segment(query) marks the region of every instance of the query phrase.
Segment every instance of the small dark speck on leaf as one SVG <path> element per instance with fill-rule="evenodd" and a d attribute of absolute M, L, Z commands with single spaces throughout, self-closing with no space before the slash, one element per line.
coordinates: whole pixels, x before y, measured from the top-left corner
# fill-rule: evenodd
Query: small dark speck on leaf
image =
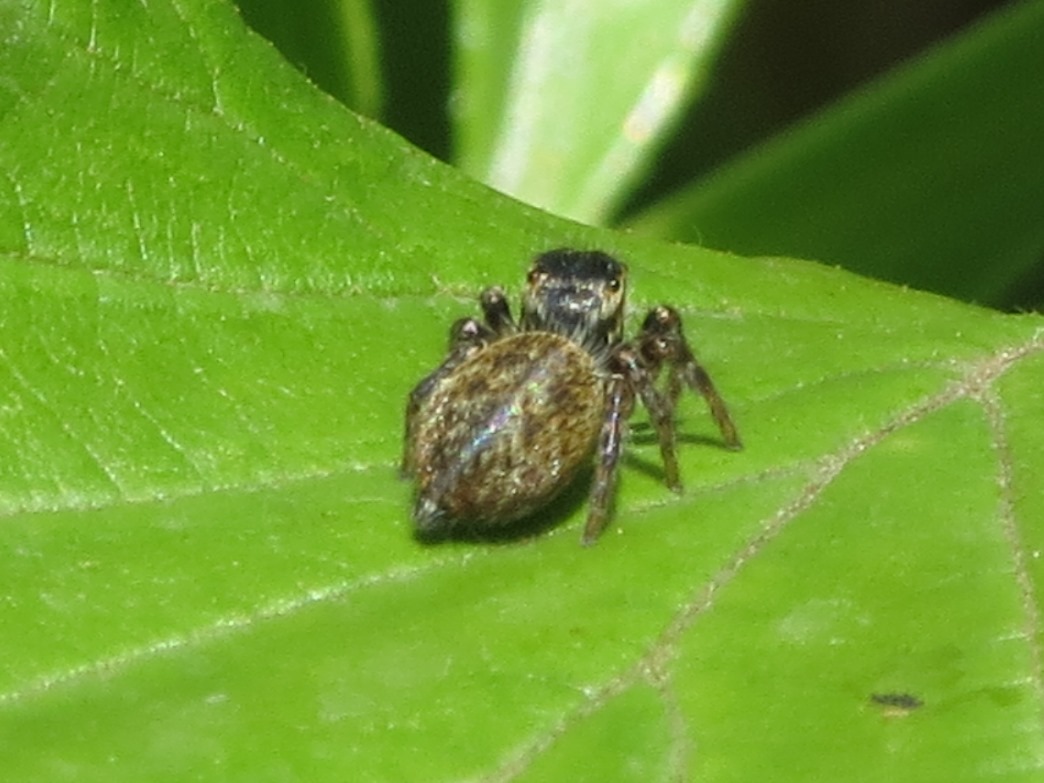
<path fill-rule="evenodd" d="M 875 693 L 870 695 L 870 701 L 874 704 L 885 708 L 885 714 L 896 716 L 905 714 L 923 706 L 923 701 L 914 694 L 900 692 L 898 693 Z"/>

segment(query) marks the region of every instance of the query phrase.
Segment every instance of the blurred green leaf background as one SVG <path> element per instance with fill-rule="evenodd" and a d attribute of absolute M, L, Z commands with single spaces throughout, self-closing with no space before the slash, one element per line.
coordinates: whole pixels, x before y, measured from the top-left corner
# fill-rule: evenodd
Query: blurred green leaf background
<path fill-rule="evenodd" d="M 1032 1 L 786 3 L 779 0 L 645 3 L 631 8 L 535 1 L 491 4 L 469 0 L 411 5 L 361 0 L 241 0 L 244 16 L 319 85 L 361 113 L 374 117 L 433 154 L 529 203 L 593 224 L 624 226 L 651 236 L 749 255 L 777 254 L 814 259 L 886 280 L 1007 310 L 1038 309 L 1044 301 L 1044 166 L 1039 141 L 1044 115 L 1041 3 Z M 614 89 L 589 91 L 592 75 Z"/>

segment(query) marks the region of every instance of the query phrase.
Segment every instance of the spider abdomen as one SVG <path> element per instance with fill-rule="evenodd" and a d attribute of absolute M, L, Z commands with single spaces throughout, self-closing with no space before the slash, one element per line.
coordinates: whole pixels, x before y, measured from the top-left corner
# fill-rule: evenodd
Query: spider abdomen
<path fill-rule="evenodd" d="M 417 490 L 413 516 L 420 530 L 434 530 L 458 523 L 502 524 L 519 519 L 537 510 L 565 488 L 592 455 L 605 414 L 605 377 L 594 357 L 578 343 L 551 332 L 533 331 L 508 336 L 484 346 L 439 381 L 418 411 L 410 449 Z"/>

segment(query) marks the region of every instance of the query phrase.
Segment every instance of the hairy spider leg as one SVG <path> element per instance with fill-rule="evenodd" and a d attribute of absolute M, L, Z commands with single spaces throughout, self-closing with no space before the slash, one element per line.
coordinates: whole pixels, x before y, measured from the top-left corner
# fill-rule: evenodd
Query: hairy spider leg
<path fill-rule="evenodd" d="M 726 405 L 705 369 L 699 364 L 684 335 L 680 315 L 673 307 L 662 305 L 653 309 L 647 316 L 637 340 L 639 350 L 653 377 L 657 377 L 664 364 L 668 367 L 666 399 L 673 417 L 683 386 L 687 386 L 704 398 L 727 447 L 734 450 L 742 449 L 742 443 Z"/>
<path fill-rule="evenodd" d="M 598 441 L 595 474 L 590 496 L 589 512 L 582 538 L 583 545 L 593 544 L 607 524 L 615 491 L 619 458 L 627 431 L 627 422 L 633 412 L 636 396 L 648 412 L 659 442 L 665 482 L 672 491 L 678 492 L 682 490 L 675 447 L 675 427 L 668 402 L 655 388 L 654 381 L 638 354 L 629 344 L 623 344 L 615 350 L 610 360 L 611 374 L 607 383 L 605 420 Z"/>
<path fill-rule="evenodd" d="M 510 306 L 503 290 L 497 285 L 484 290 L 480 296 L 480 304 L 487 325 L 497 336 L 507 336 L 518 332 L 518 327 L 510 311 Z"/>
<path fill-rule="evenodd" d="M 608 380 L 605 407 L 605 414 L 597 445 L 597 458 L 594 476 L 589 497 L 588 514 L 581 541 L 584 546 L 592 545 L 602 533 L 608 522 L 612 508 L 618 473 L 618 463 L 627 429 L 627 421 L 633 409 L 634 397 L 632 389 L 623 375 L 613 373 Z"/>

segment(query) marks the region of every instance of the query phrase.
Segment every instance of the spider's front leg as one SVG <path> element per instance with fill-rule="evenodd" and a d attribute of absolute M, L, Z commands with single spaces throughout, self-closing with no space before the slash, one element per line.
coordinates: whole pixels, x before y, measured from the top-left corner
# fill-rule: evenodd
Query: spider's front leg
<path fill-rule="evenodd" d="M 682 488 L 676 453 L 676 429 L 673 415 L 674 409 L 669 399 L 665 398 L 655 387 L 656 373 L 650 371 L 640 354 L 631 344 L 624 344 L 615 351 L 612 362 L 625 377 L 631 390 L 632 398 L 636 395 L 647 410 L 658 439 L 664 470 L 664 481 L 672 491 L 681 492 Z"/>
<path fill-rule="evenodd" d="M 668 401 L 656 390 L 653 379 L 637 351 L 630 344 L 622 344 L 614 350 L 609 363 L 612 374 L 607 383 L 604 421 L 597 447 L 597 461 L 590 499 L 588 516 L 582 540 L 585 545 L 593 543 L 602 532 L 608 520 L 615 492 L 619 458 L 627 429 L 627 422 L 633 411 L 636 397 L 640 399 L 648 411 L 659 441 L 666 483 L 674 492 L 681 490 L 675 447 L 675 430 Z"/>
<path fill-rule="evenodd" d="M 607 524 L 614 500 L 619 458 L 627 428 L 627 421 L 633 410 L 633 390 L 623 375 L 614 373 L 608 380 L 603 423 L 597 445 L 597 461 L 590 495 L 588 515 L 581 542 L 586 546 L 593 544 L 601 534 Z"/>
<path fill-rule="evenodd" d="M 668 367 L 667 400 L 672 416 L 684 384 L 704 397 L 726 445 L 735 451 L 743 447 L 734 423 L 723 400 L 705 369 L 698 363 L 682 331 L 681 317 L 675 309 L 664 304 L 651 310 L 636 341 L 642 357 L 654 378 L 665 363 Z"/>
<path fill-rule="evenodd" d="M 503 289 L 498 286 L 494 286 L 484 290 L 480 296 L 480 303 L 487 326 L 498 336 L 506 336 L 518 332 L 518 327 L 510 311 L 510 307 L 505 296 Z"/>

